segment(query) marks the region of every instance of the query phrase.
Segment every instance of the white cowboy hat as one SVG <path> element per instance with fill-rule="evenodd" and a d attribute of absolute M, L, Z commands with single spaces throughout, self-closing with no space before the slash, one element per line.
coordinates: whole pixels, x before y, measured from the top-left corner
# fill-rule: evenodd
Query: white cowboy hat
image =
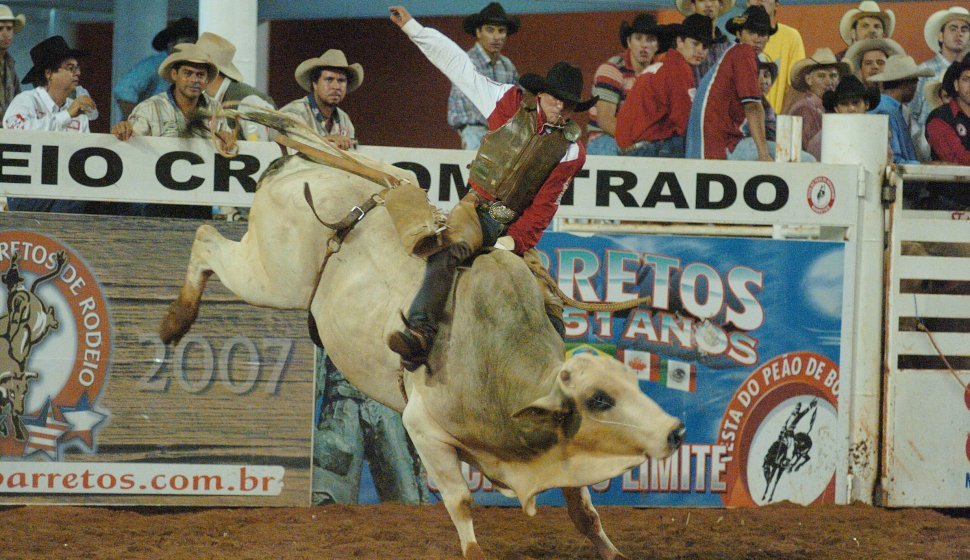
<path fill-rule="evenodd" d="M 12 10 L 6 5 L 0 3 L 0 21 L 12 21 L 14 26 L 14 31 L 19 32 L 24 28 L 26 20 L 25 16 L 21 14 L 14 16 Z"/>
<path fill-rule="evenodd" d="M 682 15 L 687 16 L 696 13 L 692 5 L 693 0 L 676 0 L 676 6 L 678 10 Z M 723 15 L 732 9 L 735 5 L 735 0 L 721 0 L 721 6 L 718 15 L 719 16 Z"/>
<path fill-rule="evenodd" d="M 815 51 L 812 56 L 798 61 L 792 67 L 790 72 L 791 86 L 800 91 L 806 91 L 810 90 L 805 80 L 806 75 L 814 69 L 823 66 L 832 66 L 836 67 L 841 77 L 851 74 L 854 68 L 851 61 L 845 59 L 838 61 L 833 52 L 828 48 L 820 48 Z"/>
<path fill-rule="evenodd" d="M 939 34 L 943 26 L 948 22 L 954 19 L 960 19 L 970 23 L 970 12 L 966 8 L 954 6 L 944 10 L 939 11 L 933 14 L 928 18 L 924 27 L 924 38 L 927 45 L 933 53 L 938 53 L 940 50 Z"/>
<path fill-rule="evenodd" d="M 842 60 L 849 60 L 853 65 L 855 69 L 861 69 L 862 59 L 865 53 L 875 50 L 879 50 L 886 54 L 887 58 L 893 55 L 904 55 L 906 54 L 902 46 L 892 39 L 866 39 L 852 44 L 847 50 Z"/>
<path fill-rule="evenodd" d="M 213 75 L 220 70 L 209 53 L 203 50 L 195 44 L 183 44 L 163 61 L 159 67 L 158 72 L 159 76 L 168 82 L 172 82 L 171 73 L 172 66 L 180 62 L 187 62 L 195 64 L 204 65 L 208 67 L 210 75 Z"/>
<path fill-rule="evenodd" d="M 244 81 L 241 71 L 233 64 L 233 59 L 237 48 L 229 41 L 220 35 L 208 32 L 204 32 L 193 45 L 208 53 L 214 62 L 219 72 L 233 80 L 239 82 Z M 180 50 L 185 47 L 193 44 L 189 43 L 184 43 L 175 46 L 175 50 Z"/>
<path fill-rule="evenodd" d="M 884 82 L 913 79 L 934 76 L 933 70 L 926 68 L 921 68 L 917 65 L 912 57 L 907 55 L 892 55 L 887 60 L 884 71 L 869 78 L 869 82 Z"/>
<path fill-rule="evenodd" d="M 347 94 L 351 92 L 361 85 L 364 77 L 363 67 L 358 63 L 350 65 L 342 51 L 335 49 L 330 49 L 318 58 L 312 58 L 304 61 L 296 68 L 295 79 L 305 91 L 312 92 L 310 74 L 314 68 L 323 67 L 331 67 L 346 70 L 348 74 Z"/>
<path fill-rule="evenodd" d="M 839 28 L 842 39 L 848 46 L 853 43 L 850 33 L 855 22 L 859 19 L 865 17 L 875 17 L 882 21 L 885 33 L 885 37 L 891 37 L 893 33 L 895 25 L 895 16 L 893 10 L 881 10 L 876 2 L 869 0 L 865 0 L 859 4 L 859 7 L 848 10 L 841 18 Z"/>

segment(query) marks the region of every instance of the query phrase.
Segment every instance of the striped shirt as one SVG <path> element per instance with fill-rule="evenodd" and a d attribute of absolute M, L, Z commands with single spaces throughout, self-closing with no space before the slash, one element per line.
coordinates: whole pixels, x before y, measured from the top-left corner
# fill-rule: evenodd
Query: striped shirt
<path fill-rule="evenodd" d="M 619 114 L 620 106 L 632 89 L 638 75 L 632 66 L 629 48 L 624 53 L 612 57 L 599 66 L 594 76 L 592 87 L 592 95 L 599 96 L 600 100 L 616 105 L 615 114 Z M 595 106 L 589 110 L 589 121 L 587 127 L 589 134 L 589 139 L 595 138 L 605 133 L 597 122 L 597 110 Z"/>
<path fill-rule="evenodd" d="M 477 41 L 474 46 L 466 52 L 478 73 L 500 84 L 515 84 L 519 80 L 519 75 L 515 66 L 508 57 L 501 55 L 494 62 Z M 457 87 L 453 85 L 448 100 L 447 122 L 452 127 L 457 129 L 467 125 L 474 125 L 487 126 L 487 119 Z"/>

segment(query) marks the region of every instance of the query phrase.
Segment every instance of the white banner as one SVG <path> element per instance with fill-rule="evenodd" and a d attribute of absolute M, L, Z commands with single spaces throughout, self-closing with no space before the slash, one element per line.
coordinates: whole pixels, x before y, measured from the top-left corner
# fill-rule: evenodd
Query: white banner
<path fill-rule="evenodd" d="M 591 156 L 563 198 L 557 217 L 600 218 L 639 221 L 763 224 L 850 225 L 856 223 L 857 167 L 841 165 L 736 162 Z M 122 143 L 110 135 L 9 131 L 0 131 L 0 195 L 97 200 L 216 205 L 250 207 L 257 180 L 270 163 L 282 154 L 275 143 L 240 142 L 240 155 L 230 160 L 215 154 L 211 143 L 205 140 L 136 137 Z M 449 210 L 465 191 L 472 151 L 363 146 L 360 153 L 412 170 L 434 204 Z"/>

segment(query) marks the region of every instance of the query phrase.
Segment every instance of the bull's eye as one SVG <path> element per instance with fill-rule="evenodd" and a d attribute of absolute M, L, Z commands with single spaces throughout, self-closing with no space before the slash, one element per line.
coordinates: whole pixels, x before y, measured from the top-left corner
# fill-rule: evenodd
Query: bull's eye
<path fill-rule="evenodd" d="M 601 390 L 597 390 L 586 402 L 587 408 L 593 411 L 602 412 L 610 409 L 615 406 L 615 400 L 607 393 Z"/>

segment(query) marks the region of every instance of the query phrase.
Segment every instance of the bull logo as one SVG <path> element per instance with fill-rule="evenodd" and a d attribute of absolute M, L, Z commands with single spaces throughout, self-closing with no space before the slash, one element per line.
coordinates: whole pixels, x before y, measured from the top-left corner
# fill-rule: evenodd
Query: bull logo
<path fill-rule="evenodd" d="M 784 474 L 796 472 L 812 459 L 809 454 L 813 444 L 812 440 L 809 434 L 814 426 L 817 412 L 817 398 L 814 398 L 803 410 L 801 402 L 796 403 L 795 408 L 789 416 L 779 434 L 778 438 L 769 448 L 763 460 L 763 470 L 766 482 L 766 487 L 761 499 L 771 502 L 778 484 Z M 810 411 L 812 412 L 807 429 L 801 432 L 796 431 L 799 423 Z"/>

